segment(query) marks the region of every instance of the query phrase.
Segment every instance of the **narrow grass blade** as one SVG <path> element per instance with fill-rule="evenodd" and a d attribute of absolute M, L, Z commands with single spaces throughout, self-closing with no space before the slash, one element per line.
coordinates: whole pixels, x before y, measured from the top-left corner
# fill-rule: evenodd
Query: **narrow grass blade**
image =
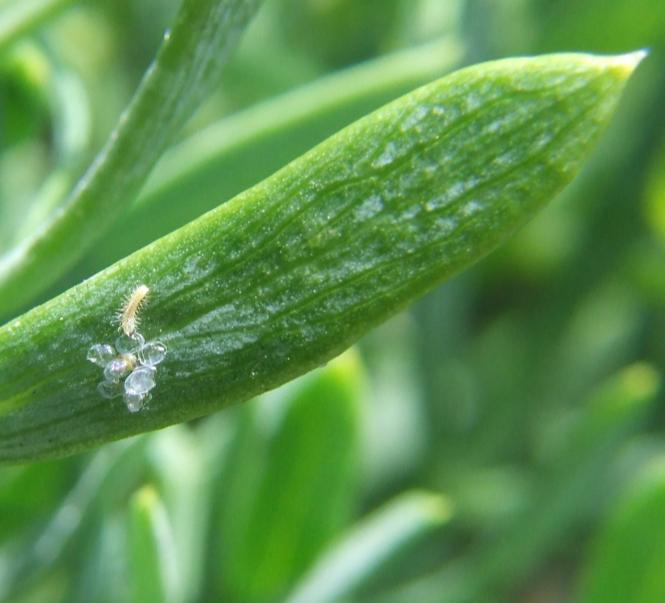
<path fill-rule="evenodd" d="M 200 589 L 203 583 L 202 578 L 206 557 L 205 543 L 208 542 L 210 491 L 210 477 L 217 463 L 224 462 L 220 454 L 213 459 L 206 459 L 202 453 L 201 439 L 184 425 L 159 432 L 150 438 L 147 449 L 147 456 L 150 462 L 152 476 L 169 518 L 170 530 L 178 557 L 178 570 L 168 584 L 172 601 L 201 601 Z"/>
<path fill-rule="evenodd" d="M 11 243 L 16 245 L 29 236 L 44 222 L 55 208 L 66 199 L 68 193 L 84 165 L 92 133 L 92 120 L 90 100 L 82 82 L 76 73 L 63 64 L 51 52 L 51 56 L 44 54 L 44 61 L 48 66 L 48 73 L 45 85 L 50 107 L 54 144 L 55 166 L 35 194 L 23 219 L 15 230 Z"/>
<path fill-rule="evenodd" d="M 130 502 L 128 524 L 128 548 L 127 569 L 129 574 L 130 600 L 135 603 L 167 603 L 175 600 L 172 585 L 179 571 L 176 555 L 176 549 L 166 511 L 155 490 L 147 486 L 137 492 Z"/>
<path fill-rule="evenodd" d="M 451 504 L 441 496 L 423 492 L 407 492 L 379 509 L 352 529 L 349 534 L 323 555 L 290 596 L 286 598 L 287 603 L 331 603 L 342 600 L 347 597 L 389 559 L 393 557 L 420 536 L 439 527 L 448 521 L 452 513 Z"/>
<path fill-rule="evenodd" d="M 665 574 L 662 569 L 665 556 L 665 459 L 660 458 L 657 465 L 649 467 L 649 471 L 631 488 L 613 514 L 594 544 L 577 600 L 581 603 L 618 603 L 629 601 L 644 603 L 659 603 L 665 600 Z"/>
<path fill-rule="evenodd" d="M 8 0 L 0 8 L 0 53 L 23 35 L 28 33 L 58 11 L 77 1 L 78 0 Z"/>
<path fill-rule="evenodd" d="M 308 378 L 285 400 L 284 416 L 271 434 L 253 434 L 261 443 L 258 462 L 239 456 L 232 461 L 231 472 L 225 479 L 227 486 L 226 498 L 221 510 L 220 559 L 217 571 L 232 599 L 247 602 L 280 599 L 329 542 L 340 532 L 350 517 L 355 498 L 359 468 L 360 394 L 361 366 L 356 353 L 348 352 Z"/>

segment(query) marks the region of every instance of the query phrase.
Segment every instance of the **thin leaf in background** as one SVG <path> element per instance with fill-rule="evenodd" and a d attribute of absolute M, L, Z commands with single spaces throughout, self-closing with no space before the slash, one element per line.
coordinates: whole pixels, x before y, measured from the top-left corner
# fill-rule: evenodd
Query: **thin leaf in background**
<path fill-rule="evenodd" d="M 621 502 L 613 511 L 604 527 L 594 543 L 582 579 L 577 600 L 581 603 L 619 603 L 629 601 L 644 603 L 658 603 L 665 600 L 665 574 L 662 569 L 665 556 L 665 466 L 661 459 L 638 478 L 637 483 L 627 491 Z"/>
<path fill-rule="evenodd" d="M 171 536 L 178 556 L 177 571 L 170 579 L 169 593 L 172 601 L 196 601 L 200 599 L 199 591 L 204 571 L 205 545 L 209 528 L 210 480 L 213 464 L 204 457 L 202 443 L 195 433 L 184 426 L 176 426 L 154 435 L 147 448 L 147 455 L 152 471 L 152 480 L 157 488 L 169 517 Z M 223 463 L 222 454 L 217 454 L 214 459 L 214 463 Z"/>
<path fill-rule="evenodd" d="M 126 561 L 129 572 L 130 590 L 130 601 L 137 603 L 168 603 L 175 600 L 172 586 L 177 576 L 179 569 L 177 554 L 167 514 L 155 490 L 145 486 L 135 494 L 129 505 L 128 534 L 128 553 Z"/>
<path fill-rule="evenodd" d="M 627 432 L 634 430 L 658 395 L 662 378 L 651 366 L 638 364 L 626 368 L 603 384 L 590 395 L 559 451 L 553 466 L 540 469 L 541 486 L 527 512 L 519 515 L 517 521 L 491 535 L 490 541 L 481 544 L 463 560 L 449 563 L 439 573 L 428 576 L 395 593 L 388 601 L 414 601 L 438 603 L 482 603 L 492 596 L 496 601 L 511 600 L 516 596 L 510 585 L 522 584 L 548 553 L 565 540 L 567 534 L 579 520 L 584 504 L 593 493 L 596 480 L 600 481 Z"/>
<path fill-rule="evenodd" d="M 235 476 L 227 476 L 221 523 L 221 553 L 216 570 L 224 583 L 221 598 L 227 592 L 237 601 L 261 601 L 282 596 L 285 592 L 348 521 L 354 506 L 359 468 L 359 437 L 360 393 L 362 371 L 356 354 L 348 352 L 304 379 L 284 402 L 283 415 L 269 437 L 243 433 L 244 439 L 258 437 L 261 447 L 258 458 L 245 462 L 246 448 L 231 462 Z"/>
<path fill-rule="evenodd" d="M 440 527 L 452 517 L 452 505 L 445 497 L 425 492 L 406 492 L 374 512 L 355 526 L 338 542 L 322 554 L 316 564 L 286 600 L 289 603 L 332 603 L 348 597 L 384 563 L 419 537 Z"/>
<path fill-rule="evenodd" d="M 38 26 L 54 14 L 72 4 L 78 0 L 5 0 L 4 5 L 0 7 L 0 52 L 31 30 Z"/>
<path fill-rule="evenodd" d="M 40 226 L 57 205 L 63 201 L 83 167 L 83 162 L 87 154 L 91 136 L 92 118 L 89 98 L 82 82 L 76 73 L 66 67 L 51 51 L 45 60 L 48 64 L 47 94 L 50 100 L 51 126 L 53 130 L 55 159 L 56 165 L 34 196 L 28 212 L 21 221 L 12 239 L 13 244 L 18 244 Z"/>
<path fill-rule="evenodd" d="M 247 24 L 259 6 L 261 0 L 185 0 L 172 30 L 166 32 L 163 43 L 152 66 L 147 72 L 137 92 L 105 146 L 65 203 L 41 228 L 0 259 L 0 316 L 15 312 L 56 280 L 82 255 L 121 214 L 138 192 L 162 153 L 192 113 L 218 82 L 221 70 Z"/>

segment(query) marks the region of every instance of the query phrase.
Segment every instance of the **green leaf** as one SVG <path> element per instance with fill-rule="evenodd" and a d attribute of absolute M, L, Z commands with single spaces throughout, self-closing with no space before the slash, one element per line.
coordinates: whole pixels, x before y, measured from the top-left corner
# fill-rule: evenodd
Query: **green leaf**
<path fill-rule="evenodd" d="M 128 557 L 126 561 L 128 570 L 131 596 L 129 600 L 138 603 L 162 603 L 174 600 L 171 585 L 178 573 L 177 552 L 172 537 L 169 521 L 165 510 L 154 489 L 147 486 L 137 492 L 130 502 L 128 528 Z"/>
<path fill-rule="evenodd" d="M 27 303 L 65 272 L 122 213 L 142 186 L 154 165 L 179 129 L 218 81 L 222 68 L 248 22 L 262 0 L 185 0 L 171 32 L 167 33 L 155 60 L 107 143 L 61 209 L 53 214 L 43 226 L 0 260 L 0 316 L 15 311 Z"/>
<path fill-rule="evenodd" d="M 597 52 L 614 52 L 637 45 L 652 46 L 661 46 L 663 41 L 662 26 L 665 20 L 665 5 L 659 0 L 634 0 L 630 3 L 620 2 L 606 2 L 602 0 L 588 0 L 582 4 L 574 0 L 565 0 L 557 3 L 542 3 L 538 8 L 539 18 L 536 26 L 538 31 L 534 33 L 538 48 L 545 51 L 552 49 L 573 48 L 583 45 L 590 50 Z"/>
<path fill-rule="evenodd" d="M 301 383 L 285 402 L 286 409 L 274 432 L 267 437 L 257 432 L 257 422 L 247 426 L 255 433 L 243 433 L 243 440 L 255 439 L 255 456 L 245 463 L 242 453 L 229 463 L 234 473 L 225 477 L 228 490 L 222 509 L 220 567 L 214 568 L 221 576 L 235 601 L 261 601 L 280 596 L 311 563 L 320 551 L 343 526 L 349 517 L 355 493 L 359 456 L 360 365 L 355 353 L 349 352 Z M 244 445 L 238 450 L 247 451 Z"/>
<path fill-rule="evenodd" d="M 178 570 L 171 580 L 169 590 L 173 601 L 194 601 L 202 599 L 198 590 L 201 586 L 205 555 L 205 546 L 209 518 L 210 486 L 210 477 L 217 463 L 224 462 L 221 453 L 209 459 L 202 454 L 202 441 L 185 426 L 179 426 L 159 432 L 150 438 L 147 449 L 147 454 L 154 474 L 152 480 L 157 487 L 170 520 L 172 539 L 178 552 Z"/>
<path fill-rule="evenodd" d="M 315 565 L 287 599 L 287 603 L 332 603 L 348 596 L 389 559 L 393 557 L 420 536 L 439 527 L 450 519 L 452 512 L 451 504 L 442 496 L 424 492 L 408 492 L 389 502 L 366 518 L 319 558 Z"/>
<path fill-rule="evenodd" d="M 160 161 L 139 199 L 84 260 L 84 274 L 88 276 L 212 209 L 222 200 L 227 200 L 266 177 L 349 123 L 414 88 L 443 75 L 461 62 L 462 48 L 454 40 L 446 38 L 418 47 L 397 52 L 319 79 L 310 84 L 223 119 L 170 149 Z"/>
<path fill-rule="evenodd" d="M 11 461 L 65 454 L 91 445 L 197 417 L 271 389 L 331 359 L 371 329 L 432 288 L 487 254 L 520 227 L 573 177 L 610 118 L 626 80 L 644 53 L 613 57 L 572 54 L 498 61 L 467 68 L 415 91 L 350 126 L 250 190 L 0 329 L 0 460 Z M 85 361 L 90 345 L 113 341 L 117 333 L 110 323 L 122 299 L 141 282 L 152 289 L 151 301 L 142 312 L 144 335 L 164 341 L 170 352 L 159 369 L 151 407 L 131 416 L 121 403 L 110 403 L 96 392 L 101 370 Z"/>
<path fill-rule="evenodd" d="M 612 514 L 607 524 L 594 543 L 590 560 L 585 572 L 577 601 L 581 603 L 619 603 L 629 601 L 644 603 L 659 603 L 665 600 L 665 574 L 662 569 L 665 556 L 665 465 L 661 458 L 659 464 L 652 468 L 628 491 L 623 500 Z"/>
<path fill-rule="evenodd" d="M 128 540 L 127 513 L 104 513 L 95 523 L 94 529 L 89 532 L 88 538 L 79 543 L 78 558 L 68 560 L 71 576 L 68 581 L 68 589 L 59 599 L 70 603 L 88 603 L 93 600 L 97 603 L 113 603 L 130 600 L 130 585 L 127 580 Z M 123 503 L 123 508 L 127 506 L 126 499 Z"/>
<path fill-rule="evenodd" d="M 95 507 L 101 507 L 116 500 L 119 493 L 126 492 L 128 484 L 132 484 L 143 467 L 143 439 L 139 438 L 110 446 L 96 453 L 82 472 L 77 482 L 54 511 L 47 524 L 43 526 L 21 547 L 6 546 L 0 549 L 0 600 L 11 600 L 16 594 L 36 582 L 51 570 L 73 546 L 81 531 L 82 526 L 89 520 Z"/>
<path fill-rule="evenodd" d="M 61 62 L 55 52 L 41 53 L 40 47 L 24 44 L 23 51 L 34 61 L 41 60 L 44 64 L 43 84 L 51 113 L 51 122 L 50 126 L 53 131 L 53 152 L 56 164 L 30 202 L 29 209 L 23 209 L 19 228 L 12 229 L 11 243 L 17 244 L 40 226 L 57 205 L 63 201 L 84 165 L 91 136 L 91 115 L 88 96 L 83 84 L 76 73 Z"/>
<path fill-rule="evenodd" d="M 515 524 L 502 532 L 485 555 L 481 554 L 470 566 L 482 569 L 481 576 L 471 576 L 472 589 L 483 589 L 486 595 L 515 584 L 529 575 L 565 537 L 579 519 L 587 501 L 594 495 L 602 496 L 603 492 L 593 491 L 604 481 L 609 464 L 628 435 L 645 416 L 648 408 L 653 404 L 660 389 L 661 376 L 651 365 L 636 364 L 625 368 L 608 379 L 594 390 L 582 407 L 582 411 L 564 444 L 558 452 L 554 466 L 542 471 L 542 484 L 528 511 L 521 514 Z M 505 555 L 506 550 L 512 551 L 510 555 Z"/>
<path fill-rule="evenodd" d="M 8 0 L 0 9 L 0 52 L 24 35 L 60 10 L 75 2 L 77 0 Z"/>
<path fill-rule="evenodd" d="M 625 368 L 602 383 L 581 406 L 581 411 L 564 444 L 559 451 L 554 466 L 539 469 L 539 485 L 528 509 L 516 515 L 514 521 L 494 531 L 490 540 L 466 556 L 454 561 L 438 572 L 413 583 L 402 591 L 395 593 L 395 600 L 444 603 L 485 601 L 510 596 L 568 536 L 594 497 L 604 496 L 607 469 L 626 437 L 644 417 L 648 408 L 653 404 L 660 390 L 661 376 L 648 364 L 636 364 Z"/>

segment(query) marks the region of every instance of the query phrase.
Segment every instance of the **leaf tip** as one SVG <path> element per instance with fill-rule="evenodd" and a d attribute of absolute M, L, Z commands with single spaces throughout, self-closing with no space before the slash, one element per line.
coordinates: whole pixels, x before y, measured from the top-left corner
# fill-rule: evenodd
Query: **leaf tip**
<path fill-rule="evenodd" d="M 410 495 L 414 503 L 418 505 L 424 514 L 435 524 L 444 524 L 451 520 L 455 512 L 455 507 L 453 502 L 447 497 L 441 494 L 427 491 L 413 491 Z"/>
<path fill-rule="evenodd" d="M 661 377 L 658 371 L 652 366 L 644 362 L 639 362 L 624 369 L 621 374 L 622 382 L 635 399 L 646 399 L 654 397 L 661 387 Z"/>
<path fill-rule="evenodd" d="M 158 495 L 155 489 L 151 486 L 144 486 L 135 493 L 132 498 L 132 503 L 136 509 L 142 512 L 149 512 L 154 508 L 158 501 Z"/>
<path fill-rule="evenodd" d="M 617 72 L 625 78 L 629 77 L 636 68 L 649 53 L 649 49 L 642 49 L 621 55 L 616 55 L 609 58 L 610 65 L 613 70 Z"/>

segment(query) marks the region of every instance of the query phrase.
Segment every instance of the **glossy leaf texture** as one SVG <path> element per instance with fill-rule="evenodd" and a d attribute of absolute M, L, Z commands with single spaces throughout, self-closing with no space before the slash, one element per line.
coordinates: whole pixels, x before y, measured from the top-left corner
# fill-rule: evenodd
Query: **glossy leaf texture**
<path fill-rule="evenodd" d="M 449 277 L 486 255 L 526 222 L 574 176 L 611 117 L 625 83 L 644 53 L 612 57 L 570 54 L 498 61 L 470 67 L 416 90 L 346 128 L 261 183 L 186 226 L 139 251 L 78 286 L 7 324 L 0 331 L 0 460 L 9 461 L 65 454 L 99 443 L 197 417 L 271 389 L 331 359 L 371 329 Z M 144 282 L 153 294 L 142 316 L 146 338 L 164 341 L 170 352 L 160 368 L 150 407 L 131 416 L 120 402 L 111 403 L 98 395 L 99 370 L 85 361 L 89 346 L 114 340 L 116 333 L 110 322 L 125 295 Z"/>

